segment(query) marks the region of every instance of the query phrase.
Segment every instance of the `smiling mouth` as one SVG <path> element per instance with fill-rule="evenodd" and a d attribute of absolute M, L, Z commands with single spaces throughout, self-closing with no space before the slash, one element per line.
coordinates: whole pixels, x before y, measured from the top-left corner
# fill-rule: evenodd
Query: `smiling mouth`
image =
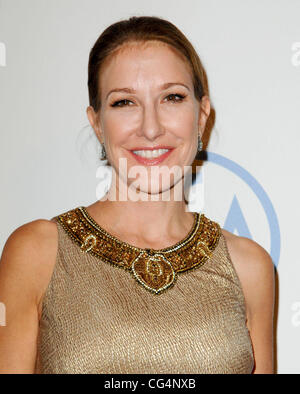
<path fill-rule="evenodd" d="M 141 157 L 148 158 L 156 158 L 160 156 L 169 151 L 169 149 L 157 149 L 153 150 L 147 149 L 149 150 L 137 150 L 131 151 L 135 154 Z"/>
<path fill-rule="evenodd" d="M 146 165 L 156 165 L 160 163 L 166 159 L 174 149 L 174 148 L 169 147 L 167 148 L 162 148 L 154 149 L 150 148 L 142 149 L 138 149 L 130 150 L 131 153 L 136 160 L 140 163 Z"/>

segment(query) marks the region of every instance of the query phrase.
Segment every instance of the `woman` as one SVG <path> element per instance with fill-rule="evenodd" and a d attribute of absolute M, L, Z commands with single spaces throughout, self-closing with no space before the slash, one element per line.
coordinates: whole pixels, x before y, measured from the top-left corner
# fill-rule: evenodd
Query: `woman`
<path fill-rule="evenodd" d="M 273 373 L 272 336 L 273 329 L 274 273 L 272 261 L 267 252 L 254 241 L 229 233 L 203 214 L 188 212 L 184 198 L 178 198 L 178 191 L 183 191 L 184 168 L 191 166 L 202 143 L 201 139 L 210 118 L 210 102 L 204 70 L 194 48 L 184 35 L 170 22 L 154 17 L 133 17 L 109 26 L 98 39 L 90 53 L 88 75 L 90 105 L 87 109 L 88 119 L 103 147 L 103 156 L 113 168 L 112 184 L 106 196 L 88 207 L 76 207 L 49 220 L 35 220 L 16 229 L 5 243 L 0 266 L 0 300 L 6 304 L 7 324 L 1 330 L 0 370 L 4 372 L 21 373 Z"/>

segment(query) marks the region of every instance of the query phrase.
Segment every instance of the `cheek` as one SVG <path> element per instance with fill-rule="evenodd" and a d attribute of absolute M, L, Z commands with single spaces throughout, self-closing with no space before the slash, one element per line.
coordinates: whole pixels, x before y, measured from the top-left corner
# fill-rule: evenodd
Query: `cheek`
<path fill-rule="evenodd" d="M 173 116 L 169 117 L 167 122 L 166 129 L 170 130 L 179 138 L 183 140 L 190 140 L 194 134 L 197 126 L 195 114 L 192 110 L 181 111 L 173 111 Z"/>
<path fill-rule="evenodd" d="M 185 119 L 181 117 L 180 121 L 176 122 L 171 130 L 172 130 L 172 132 L 178 139 L 183 144 L 188 148 L 189 145 L 193 143 L 193 141 L 197 128 L 196 130 L 196 125 L 194 121 L 189 118 Z"/>
<path fill-rule="evenodd" d="M 125 128 L 131 128 L 138 124 L 142 117 L 142 111 L 136 108 L 132 108 L 128 107 L 129 108 L 111 108 L 106 111 L 103 115 L 104 125 L 107 128 L 116 128 L 116 127 L 120 129 Z"/>
<path fill-rule="evenodd" d="M 106 142 L 112 147 L 120 145 L 124 145 L 128 139 L 128 136 L 130 132 L 131 128 L 131 126 L 127 123 L 129 122 L 122 122 L 119 118 L 118 116 L 105 116 L 105 117 L 102 124 L 104 132 L 106 136 Z"/>

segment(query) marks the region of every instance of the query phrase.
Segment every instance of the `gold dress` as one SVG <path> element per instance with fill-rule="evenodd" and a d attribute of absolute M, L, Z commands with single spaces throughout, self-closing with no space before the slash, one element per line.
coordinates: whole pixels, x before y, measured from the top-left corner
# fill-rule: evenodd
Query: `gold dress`
<path fill-rule="evenodd" d="M 36 373 L 47 374 L 55 373 L 82 374 L 144 374 L 153 373 L 194 374 L 250 374 L 254 366 L 254 358 L 251 340 L 246 323 L 245 301 L 241 284 L 229 255 L 226 243 L 219 224 L 207 218 L 204 214 L 194 213 L 194 225 L 185 238 L 173 246 L 158 250 L 137 248 L 112 236 L 95 222 L 84 207 L 77 207 L 52 218 L 58 225 L 58 251 L 54 269 L 43 299 L 42 312 L 39 326 Z"/>

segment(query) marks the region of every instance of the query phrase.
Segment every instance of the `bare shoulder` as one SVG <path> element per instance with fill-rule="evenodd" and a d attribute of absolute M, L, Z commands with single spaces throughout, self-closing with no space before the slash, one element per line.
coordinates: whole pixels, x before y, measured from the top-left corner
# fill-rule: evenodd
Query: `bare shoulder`
<path fill-rule="evenodd" d="M 0 273 L 2 278 L 5 283 L 15 282 L 19 280 L 22 282 L 22 290 L 32 295 L 33 299 L 35 299 L 38 305 L 47 286 L 53 270 L 56 259 L 58 238 L 57 226 L 54 221 L 43 219 L 38 219 L 22 225 L 12 232 L 8 238 L 3 249 L 0 264 Z"/>
<path fill-rule="evenodd" d="M 238 236 L 222 228 L 222 232 L 225 238 L 231 260 L 235 268 L 241 283 L 245 297 L 247 313 L 247 318 L 256 313 L 263 299 L 265 301 L 265 305 L 272 305 L 274 294 L 274 267 L 271 256 L 269 254 L 263 247 L 256 242 L 248 238 L 244 237 Z"/>
<path fill-rule="evenodd" d="M 5 325 L 0 328 L 0 373 L 35 373 L 37 342 L 41 305 L 40 301 L 49 281 L 55 261 L 57 238 L 56 222 L 40 219 L 22 225 L 10 234 L 4 246 L 0 261 L 0 299 L 5 306 Z"/>
<path fill-rule="evenodd" d="M 230 255 L 235 256 L 240 258 L 236 262 L 236 263 L 244 261 L 245 266 L 245 260 L 249 262 L 251 259 L 251 267 L 254 269 L 264 269 L 267 267 L 273 267 L 272 259 L 268 252 L 258 243 L 248 238 L 244 237 L 238 236 L 222 228 L 222 232 L 226 240 L 226 241 Z"/>

